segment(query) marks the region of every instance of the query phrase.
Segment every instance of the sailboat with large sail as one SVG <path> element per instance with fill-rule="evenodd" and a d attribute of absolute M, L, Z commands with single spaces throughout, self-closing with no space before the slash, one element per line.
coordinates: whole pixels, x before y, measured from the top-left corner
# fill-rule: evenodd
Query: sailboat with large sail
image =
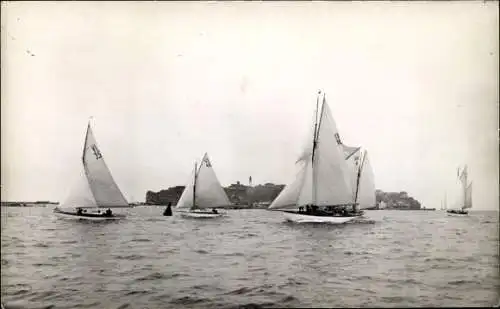
<path fill-rule="evenodd" d="M 89 121 L 87 128 L 82 157 L 82 169 L 78 181 L 60 208 L 56 207 L 53 212 L 59 217 L 74 219 L 83 219 L 96 221 L 109 220 L 117 220 L 126 216 L 122 214 L 115 214 L 110 210 L 113 208 L 129 208 L 131 207 L 120 190 L 113 178 L 110 171 L 105 162 L 104 158 L 97 145 L 96 140 Z"/>
<path fill-rule="evenodd" d="M 187 184 L 176 206 L 177 209 L 186 211 L 181 211 L 181 215 L 185 217 L 198 218 L 213 218 L 222 216 L 223 214 L 218 212 L 217 208 L 222 208 L 232 205 L 226 193 L 222 187 L 215 173 L 207 153 L 206 152 L 198 168 L 197 162 L 195 162 L 193 171 Z"/>
<path fill-rule="evenodd" d="M 468 183 L 468 169 L 466 164 L 465 167 L 460 172 L 460 166 L 457 171 L 458 180 L 460 184 L 460 189 L 455 208 L 450 209 L 446 210 L 449 215 L 468 215 L 468 209 L 472 208 L 472 182 Z"/>
<path fill-rule="evenodd" d="M 364 166 L 367 161 L 366 151 L 358 155 L 358 161 L 351 163 L 346 155 L 355 155 L 359 148 L 344 146 L 340 140 L 340 136 L 324 95 L 320 112 L 318 117 L 320 92 L 317 98 L 312 147 L 308 146 L 296 163 L 298 167 L 298 172 L 294 180 L 284 188 L 267 209 L 280 211 L 284 213 L 286 220 L 299 223 L 326 223 L 341 224 L 362 216 L 364 212 L 359 209 L 358 199 L 360 196 L 360 182 Z"/>

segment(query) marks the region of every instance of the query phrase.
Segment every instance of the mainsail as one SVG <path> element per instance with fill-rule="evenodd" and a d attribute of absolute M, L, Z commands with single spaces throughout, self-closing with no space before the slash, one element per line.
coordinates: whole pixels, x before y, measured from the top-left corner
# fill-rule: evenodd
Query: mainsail
<path fill-rule="evenodd" d="M 456 196 L 455 204 L 455 208 L 467 209 L 472 208 L 472 182 L 468 183 L 468 168 L 466 164 L 461 172 L 459 167 L 457 171 L 458 181 L 458 186 Z"/>
<path fill-rule="evenodd" d="M 316 195 L 311 204 L 322 206 L 348 204 L 353 202 L 352 195 L 352 188 L 350 175 L 341 144 L 339 133 L 324 96 L 323 98 L 323 106 L 318 129 L 317 138 L 317 154 L 313 162 L 313 180 L 316 191 Z"/>
<path fill-rule="evenodd" d="M 191 179 L 190 180 L 177 204 L 176 208 L 211 208 L 228 206 L 231 204 L 225 192 L 216 176 L 209 159 L 207 153 L 205 153 L 199 168 L 195 169 Z"/>
<path fill-rule="evenodd" d="M 92 207 L 107 208 L 130 207 L 124 196 L 118 187 L 111 174 L 97 145 L 97 144 L 89 122 L 87 129 L 82 158 L 83 171 L 76 186 L 62 205 L 76 207 Z"/>
<path fill-rule="evenodd" d="M 472 208 L 472 183 L 470 183 L 467 187 L 465 191 L 465 198 L 464 207 L 462 208 L 467 209 Z"/>
<path fill-rule="evenodd" d="M 318 124 L 313 139 L 313 148 L 307 146 L 297 163 L 298 171 L 294 180 L 282 190 L 270 206 L 269 209 L 284 209 L 311 204 L 319 206 L 326 206 L 343 205 L 353 203 L 352 186 L 352 180 L 349 168 L 345 158 L 345 154 L 336 125 L 324 96 L 323 97 L 323 102 Z"/>

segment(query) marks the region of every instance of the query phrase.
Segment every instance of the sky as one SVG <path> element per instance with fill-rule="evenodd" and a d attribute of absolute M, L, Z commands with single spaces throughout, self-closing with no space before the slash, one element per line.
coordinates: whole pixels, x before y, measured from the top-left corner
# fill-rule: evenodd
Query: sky
<path fill-rule="evenodd" d="M 224 186 L 239 181 L 246 184 L 250 175 L 255 183 L 290 183 L 296 173 L 294 164 L 312 124 L 317 91 L 324 91 L 343 141 L 348 146 L 363 146 L 368 152 L 375 176 L 376 187 L 385 191 L 406 191 L 427 207 L 439 207 L 444 194 L 453 199 L 458 166 L 468 165 L 475 209 L 499 209 L 498 78 L 498 2 L 468 1 L 444 2 L 276 2 L 266 3 L 220 2 L 175 2 L 3 2 L 1 14 L 1 166 L 2 200 L 64 200 L 81 167 L 81 155 L 86 127 L 90 116 L 96 138 L 109 168 L 126 197 L 132 201 L 143 201 L 147 190 L 155 191 L 186 183 L 194 164 L 207 151 L 219 179 Z"/>

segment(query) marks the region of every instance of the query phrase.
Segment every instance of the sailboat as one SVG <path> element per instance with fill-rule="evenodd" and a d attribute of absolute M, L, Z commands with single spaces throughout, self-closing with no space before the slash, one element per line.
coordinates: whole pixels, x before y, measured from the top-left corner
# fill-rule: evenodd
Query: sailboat
<path fill-rule="evenodd" d="M 361 151 L 361 147 L 356 147 L 355 151 L 351 151 L 354 147 L 344 146 L 344 152 L 346 155 L 346 160 L 351 171 L 351 183 L 353 190 L 353 197 L 358 189 L 358 195 L 359 209 L 372 209 L 376 208 L 376 200 L 374 176 L 373 170 L 369 159 L 367 150 Z M 359 179 L 359 187 L 357 184 L 358 176 L 358 172 L 361 172 Z M 360 168 L 361 159 L 363 161 L 363 165 L 361 169 Z"/>
<path fill-rule="evenodd" d="M 199 167 L 195 161 L 193 172 L 190 177 L 190 179 L 177 203 L 176 208 L 182 210 L 188 210 L 181 212 L 181 216 L 196 218 L 210 218 L 219 217 L 224 214 L 217 212 L 217 208 L 226 207 L 232 205 L 226 193 L 217 178 L 207 153 L 205 153 Z"/>
<path fill-rule="evenodd" d="M 108 220 L 116 220 L 125 217 L 123 214 L 114 214 L 110 208 L 129 208 L 131 207 L 120 190 L 113 178 L 110 171 L 105 162 L 102 154 L 99 149 L 89 121 L 87 128 L 82 157 L 82 169 L 77 182 L 66 199 L 62 204 L 62 208 L 56 207 L 53 212 L 59 217 L 74 219 L 84 219 L 97 221 Z"/>
<path fill-rule="evenodd" d="M 468 215 L 468 209 L 472 208 L 472 182 L 468 184 L 468 174 L 467 165 L 465 165 L 461 172 L 459 167 L 457 173 L 461 188 L 457 204 L 458 208 L 448 209 L 447 212 L 450 215 Z"/>
<path fill-rule="evenodd" d="M 312 142 L 312 147 L 308 146 L 296 163 L 299 170 L 294 180 L 284 188 L 267 209 L 282 211 L 287 221 L 302 223 L 326 223 L 341 224 L 362 216 L 363 212 L 358 209 L 358 203 L 360 180 L 367 157 L 366 152 L 361 155 L 356 163 L 352 164 L 345 158 L 351 147 L 344 146 L 340 140 L 340 136 L 324 95 L 318 120 L 318 108 L 320 91 L 317 99 Z M 360 150 L 358 149 L 351 154 Z"/>

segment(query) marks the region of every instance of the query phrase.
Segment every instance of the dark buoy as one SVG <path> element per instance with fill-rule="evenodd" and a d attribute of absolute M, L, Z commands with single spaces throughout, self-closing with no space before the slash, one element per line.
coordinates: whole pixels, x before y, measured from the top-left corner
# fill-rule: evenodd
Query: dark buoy
<path fill-rule="evenodd" d="M 169 201 L 169 203 L 163 214 L 165 216 L 172 216 L 172 213 L 171 204 Z"/>

